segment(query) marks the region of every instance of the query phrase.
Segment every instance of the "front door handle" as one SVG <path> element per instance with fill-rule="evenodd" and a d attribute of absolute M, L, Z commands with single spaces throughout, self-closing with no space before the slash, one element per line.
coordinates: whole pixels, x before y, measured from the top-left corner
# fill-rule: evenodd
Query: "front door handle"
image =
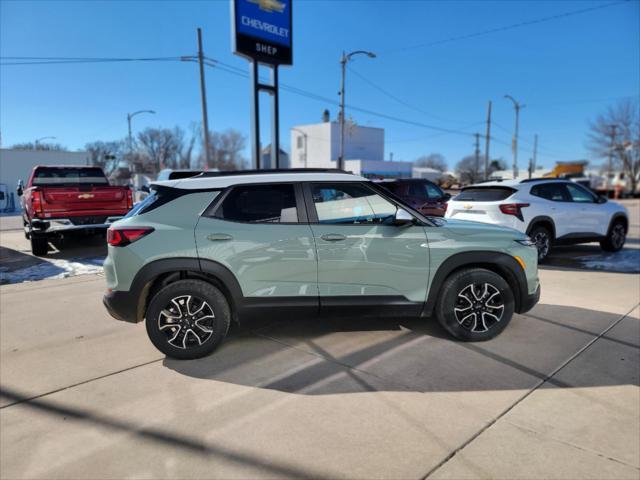
<path fill-rule="evenodd" d="M 331 242 L 343 241 L 347 238 L 345 235 L 339 234 L 325 234 L 321 236 L 321 239 Z"/>
<path fill-rule="evenodd" d="M 224 241 L 231 240 L 233 239 L 232 235 L 227 234 L 223 233 L 216 233 L 212 234 L 208 234 L 207 239 L 210 241 Z"/>

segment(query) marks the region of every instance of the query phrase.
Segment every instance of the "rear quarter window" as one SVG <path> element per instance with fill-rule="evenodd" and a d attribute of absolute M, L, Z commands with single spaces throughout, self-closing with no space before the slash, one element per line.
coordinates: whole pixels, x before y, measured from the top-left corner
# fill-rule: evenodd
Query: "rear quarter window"
<path fill-rule="evenodd" d="M 453 199 L 456 201 L 464 201 L 471 202 L 475 201 L 482 202 L 489 202 L 505 200 L 516 192 L 516 190 L 508 187 L 472 187 L 464 190 Z"/>

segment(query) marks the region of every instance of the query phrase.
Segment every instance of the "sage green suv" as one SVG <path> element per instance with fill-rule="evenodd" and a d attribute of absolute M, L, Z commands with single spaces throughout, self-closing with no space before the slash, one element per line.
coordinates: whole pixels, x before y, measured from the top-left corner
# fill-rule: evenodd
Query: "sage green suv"
<path fill-rule="evenodd" d="M 435 317 L 453 337 L 466 341 L 490 340 L 508 325 L 514 312 L 523 313 L 536 305 L 540 292 L 537 269 L 537 250 L 527 236 L 514 230 L 480 223 L 425 217 L 388 191 L 360 176 L 334 170 L 300 170 L 205 173 L 193 178 L 156 183 L 150 196 L 108 230 L 109 253 L 104 265 L 108 289 L 103 304 L 115 318 L 131 322 L 146 321 L 146 329 L 153 344 L 166 355 L 184 360 L 209 355 L 224 339 L 232 319 L 239 322 L 251 316 L 280 316 L 308 318 L 318 316 Z"/>

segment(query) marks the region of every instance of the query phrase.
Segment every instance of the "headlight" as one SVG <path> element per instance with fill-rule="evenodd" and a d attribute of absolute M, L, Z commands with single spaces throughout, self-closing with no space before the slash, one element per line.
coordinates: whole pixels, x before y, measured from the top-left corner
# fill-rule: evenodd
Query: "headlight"
<path fill-rule="evenodd" d="M 537 246 L 536 245 L 536 244 L 531 238 L 527 237 L 526 239 L 521 239 L 513 240 L 516 242 L 524 246 L 533 247 Z"/>

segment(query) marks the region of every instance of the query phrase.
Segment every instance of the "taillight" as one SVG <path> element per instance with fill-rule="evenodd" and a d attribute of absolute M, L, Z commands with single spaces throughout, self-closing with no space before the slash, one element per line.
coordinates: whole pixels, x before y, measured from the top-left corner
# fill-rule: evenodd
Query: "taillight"
<path fill-rule="evenodd" d="M 42 199 L 42 192 L 38 191 L 39 190 L 35 190 L 33 191 L 32 192 L 32 207 L 36 214 L 36 216 L 41 213 L 43 212 Z"/>
<path fill-rule="evenodd" d="M 516 216 L 520 221 L 524 221 L 521 209 L 531 205 L 527 203 L 513 203 L 511 204 L 502 204 L 498 206 L 503 214 L 512 215 Z"/>
<path fill-rule="evenodd" d="M 146 227 L 114 228 L 112 227 L 107 230 L 107 243 L 112 246 L 117 246 L 119 247 L 128 245 L 153 232 L 154 228 Z"/>
<path fill-rule="evenodd" d="M 133 208 L 133 196 L 132 191 L 133 190 L 129 189 L 127 191 L 127 209 L 129 209 L 129 210 Z"/>

